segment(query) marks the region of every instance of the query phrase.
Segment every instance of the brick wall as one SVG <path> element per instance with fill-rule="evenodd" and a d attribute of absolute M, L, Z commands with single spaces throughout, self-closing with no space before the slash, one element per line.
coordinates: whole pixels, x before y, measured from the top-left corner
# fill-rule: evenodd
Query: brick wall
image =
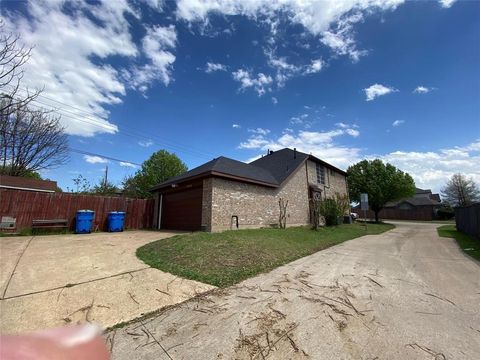
<path fill-rule="evenodd" d="M 203 180 L 203 185 L 202 208 L 202 220 L 201 222 L 202 228 L 210 232 L 212 228 L 212 192 L 213 178 L 208 178 Z"/>
<path fill-rule="evenodd" d="M 306 178 L 305 166 L 301 166 L 286 182 L 281 188 L 271 188 L 218 178 L 212 178 L 212 210 L 211 227 L 206 230 L 221 231 L 230 229 L 233 214 L 239 217 L 239 229 L 246 228 L 256 228 L 278 224 L 279 210 L 278 199 L 282 198 L 289 201 L 287 209 L 287 226 L 308 224 L 309 220 L 308 189 Z"/>
<path fill-rule="evenodd" d="M 338 193 L 342 195 L 347 194 L 346 178 L 344 175 L 325 167 L 325 185 L 318 183 L 317 184 L 316 165 L 315 161 L 307 160 L 307 173 L 309 184 L 314 185 L 322 189 L 322 195 L 326 197 L 331 197 Z"/>
<path fill-rule="evenodd" d="M 207 231 L 221 231 L 231 229 L 232 215 L 238 216 L 239 222 L 239 228 L 255 228 L 274 225 L 278 224 L 279 211 L 278 199 L 288 200 L 287 215 L 287 226 L 296 226 L 309 224 L 308 178 L 311 183 L 317 185 L 316 181 L 315 162 L 309 161 L 300 167 L 280 188 L 270 188 L 262 186 L 218 178 L 211 178 L 204 181 L 204 197 L 202 223 Z M 338 192 L 343 194 L 347 192 L 345 178 L 342 174 L 336 173 L 332 176 L 326 168 L 327 184 L 323 188 L 328 197 Z M 210 210 L 208 205 L 210 201 L 212 205 Z"/>

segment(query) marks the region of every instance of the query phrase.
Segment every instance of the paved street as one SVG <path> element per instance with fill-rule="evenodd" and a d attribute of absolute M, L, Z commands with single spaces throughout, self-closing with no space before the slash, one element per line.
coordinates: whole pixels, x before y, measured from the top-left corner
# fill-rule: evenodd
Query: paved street
<path fill-rule="evenodd" d="M 200 296 L 152 317 L 106 334 L 107 345 L 112 349 L 114 359 L 280 359 L 480 359 L 480 265 L 462 253 L 453 239 L 437 237 L 436 224 L 398 222 L 396 229 L 381 235 L 358 238 L 304 258 L 226 289 Z"/>

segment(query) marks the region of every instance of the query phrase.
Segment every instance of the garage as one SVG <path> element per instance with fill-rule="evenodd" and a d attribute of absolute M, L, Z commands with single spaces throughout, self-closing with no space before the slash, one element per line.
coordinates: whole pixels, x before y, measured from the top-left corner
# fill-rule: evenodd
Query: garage
<path fill-rule="evenodd" d="M 177 191 L 170 192 L 162 194 L 161 207 L 161 228 L 166 229 L 185 230 L 192 231 L 201 229 L 202 207 L 202 187 L 196 187 L 194 188 L 184 189 Z"/>

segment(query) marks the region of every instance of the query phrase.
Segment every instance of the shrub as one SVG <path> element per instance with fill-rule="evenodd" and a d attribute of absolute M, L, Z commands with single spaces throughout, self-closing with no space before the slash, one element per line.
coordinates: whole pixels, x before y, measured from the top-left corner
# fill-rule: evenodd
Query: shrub
<path fill-rule="evenodd" d="M 339 218 L 347 212 L 349 208 L 348 196 L 344 195 L 337 194 L 332 198 L 328 198 L 321 201 L 319 205 L 319 210 L 321 215 L 325 218 L 325 222 L 327 226 L 334 226 L 339 224 Z"/>
<path fill-rule="evenodd" d="M 436 214 L 438 219 L 443 220 L 449 220 L 453 218 L 455 214 L 453 209 L 449 206 L 448 205 L 444 205 L 438 209 Z"/>

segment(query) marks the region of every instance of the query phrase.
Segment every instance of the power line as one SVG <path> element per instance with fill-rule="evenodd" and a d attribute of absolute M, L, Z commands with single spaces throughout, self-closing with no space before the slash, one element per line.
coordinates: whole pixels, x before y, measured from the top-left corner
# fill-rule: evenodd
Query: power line
<path fill-rule="evenodd" d="M 32 101 L 50 107 L 50 109 L 44 109 L 57 112 L 62 116 L 78 121 L 84 122 L 103 129 L 108 129 L 108 126 L 97 120 L 98 116 L 91 112 L 86 111 L 74 106 L 51 98 L 41 94 L 38 94 L 38 96 L 77 110 L 94 117 L 95 118 L 87 117 L 90 121 L 80 118 L 78 113 L 60 107 L 55 109 L 53 108 L 52 104 L 45 103 L 37 99 L 33 99 Z M 125 135 L 135 137 L 139 137 L 150 140 L 153 139 L 159 141 L 163 145 L 172 149 L 193 154 L 205 158 L 210 158 L 215 156 L 190 147 L 187 147 L 182 144 L 175 142 L 166 140 L 155 135 L 145 135 L 139 132 L 135 129 L 129 128 L 126 125 L 122 124 L 121 132 Z M 62 111 L 73 115 L 76 117 L 62 113 Z M 28 91 L 28 89 L 20 88 L 23 91 Z M 39 108 L 43 108 L 41 106 L 35 105 Z M 125 131 L 126 128 L 130 131 Z"/>
<path fill-rule="evenodd" d="M 142 166 L 143 165 L 130 161 L 126 160 L 122 160 L 117 158 L 112 157 L 96 153 L 84 151 L 79 149 L 71 148 L 70 146 L 69 150 L 72 152 L 73 152 L 85 155 L 100 157 L 104 159 L 105 159 L 122 163 L 126 163 L 138 166 Z"/>
<path fill-rule="evenodd" d="M 85 155 L 94 156 L 109 160 L 118 162 L 122 163 L 126 163 L 138 166 L 142 166 L 142 164 L 136 163 L 128 160 L 124 160 L 97 153 L 90 152 L 70 147 L 68 147 L 69 151 Z M 14 134 L 8 131 L 6 131 L 2 130 L 3 133 L 11 135 L 15 135 Z"/>
<path fill-rule="evenodd" d="M 207 158 L 211 158 L 212 156 L 202 152 L 186 147 L 182 145 L 175 145 L 168 142 L 154 135 L 148 136 L 138 132 L 138 131 L 130 129 L 123 125 L 122 124 L 121 131 L 118 132 L 126 136 L 145 139 L 150 140 L 154 139 L 161 143 L 164 146 L 178 151 L 190 153 L 196 156 Z M 77 114 L 66 109 L 44 109 L 53 111 L 64 117 L 77 121 L 83 122 L 103 129 L 105 130 L 109 128 L 108 125 L 102 123 L 97 120 L 89 118 L 82 118 Z M 31 101 L 37 103 L 44 105 L 49 106 L 51 104 L 47 104 L 35 99 Z M 42 109 L 42 107 L 35 104 L 34 105 Z M 66 111 L 72 115 L 65 114 Z M 124 129 L 129 129 L 128 131 Z"/>

